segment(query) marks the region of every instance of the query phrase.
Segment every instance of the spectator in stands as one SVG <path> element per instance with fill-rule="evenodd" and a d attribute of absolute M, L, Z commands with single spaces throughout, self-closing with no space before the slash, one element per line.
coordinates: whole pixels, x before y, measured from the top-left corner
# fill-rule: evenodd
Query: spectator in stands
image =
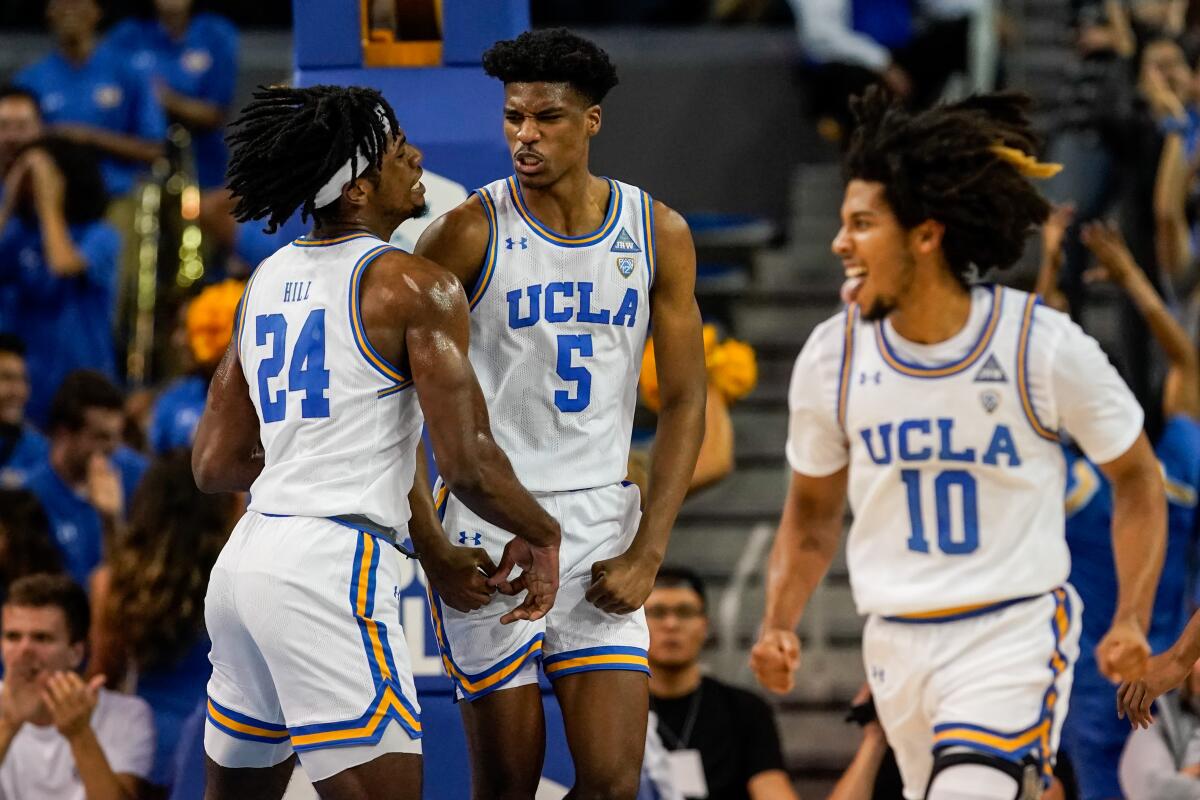
<path fill-rule="evenodd" d="M 189 367 L 184 375 L 170 383 L 156 401 L 151 416 L 149 439 L 152 450 L 160 455 L 178 447 L 191 447 L 199 419 L 203 411 L 209 384 L 231 340 L 236 309 L 245 286 L 241 281 L 229 280 L 206 288 L 188 303 L 184 311 L 182 328 Z"/>
<path fill-rule="evenodd" d="M 207 657 L 210 647 L 204 623 L 204 598 L 211 569 L 230 531 L 237 509 L 232 495 L 204 495 L 194 485 L 189 451 L 178 450 L 152 463 L 132 503 L 129 525 L 116 537 L 109 560 L 93 574 L 91 595 L 94 608 L 90 673 L 107 675 L 109 686 L 122 686 L 128 676 L 135 691 L 153 708 L 158 745 L 150 782 L 160 787 L 171 784 L 173 760 L 183 724 L 204 697 L 211 668 Z"/>
<path fill-rule="evenodd" d="M 4 176 L 14 161 L 18 152 L 42 134 L 42 122 L 37 99 L 30 91 L 15 86 L 2 86 L 0 90 L 0 179 Z"/>
<path fill-rule="evenodd" d="M 864 684 L 854 699 L 847 720 L 862 725 L 862 740 L 853 760 L 839 780 L 828 800 L 901 800 L 903 786 L 894 754 L 888 744 L 882 727 L 878 720 L 868 684 Z"/>
<path fill-rule="evenodd" d="M 651 708 L 659 718 L 658 732 L 670 752 L 675 786 L 687 798 L 719 798 L 723 800 L 797 800 L 783 762 L 776 725 L 770 707 L 756 695 L 702 675 L 698 657 L 707 637 L 708 624 L 703 583 L 697 574 L 687 569 L 662 567 L 644 608 L 650 631 L 649 655 Z"/>
<path fill-rule="evenodd" d="M 62 572 L 61 558 L 53 540 L 50 523 L 40 502 L 35 495 L 25 490 L 0 488 L 0 605 L 8 594 L 9 588 L 17 579 L 33 574 Z"/>
<path fill-rule="evenodd" d="M 41 501 L 54 529 L 54 535 L 69 573 L 81 584 L 86 584 L 91 572 L 102 560 L 105 542 L 112 540 L 122 519 L 127 497 L 136 486 L 136 476 L 116 459 L 124 420 L 122 393 L 100 373 L 80 370 L 67 376 L 54 399 L 48 428 L 50 447 L 48 460 L 29 475 L 26 485 Z"/>
<path fill-rule="evenodd" d="M 101 167 L 108 193 L 115 198 L 129 193 L 139 172 L 162 153 L 166 122 L 147 77 L 129 66 L 129 53 L 100 46 L 97 29 L 103 12 L 96 0 L 48 0 L 46 14 L 57 50 L 15 74 L 13 82 L 36 94 L 44 121 L 58 134 L 102 152 Z"/>
<path fill-rule="evenodd" d="M 848 98 L 861 93 L 871 83 L 884 83 L 897 96 L 908 99 L 914 106 L 925 107 L 939 98 L 950 75 L 967 69 L 968 16 L 986 6 L 983 0 L 788 0 L 795 16 L 802 54 L 809 67 L 813 109 L 822 123 L 822 132 L 832 137 L 849 128 Z M 825 127 L 828 120 L 837 124 L 837 129 Z"/>
<path fill-rule="evenodd" d="M 140 70 L 152 76 L 156 93 L 170 121 L 180 123 L 190 132 L 197 180 L 202 191 L 223 190 L 228 154 L 222 130 L 233 97 L 237 72 L 238 46 L 236 29 L 226 18 L 210 13 L 193 14 L 192 0 L 154 0 L 156 18 L 152 20 L 129 18 L 119 23 L 109 32 L 106 44 L 130 56 Z"/>
<path fill-rule="evenodd" d="M 8 332 L 20 336 L 27 344 L 31 393 L 27 414 L 36 424 L 45 424 L 49 402 L 62 379 L 73 369 L 91 368 L 115 375 L 113 328 L 119 234 L 102 219 L 106 201 L 97 166 L 86 150 L 62 139 L 45 138 L 24 150 L 5 180 L 10 188 L 0 209 L 0 286 L 9 286 L 17 299 L 10 318 L 4 321 Z"/>
<path fill-rule="evenodd" d="M 48 454 L 48 445 L 44 436 L 25 419 L 25 411 L 30 395 L 30 385 L 23 341 L 11 334 L 0 334 L 0 487 L 12 487 L 22 485 L 30 470 L 45 461 Z"/>
<path fill-rule="evenodd" d="M 1189 566 L 1197 520 L 1197 495 L 1200 490 L 1200 354 L 1181 326 L 1176 322 L 1112 224 L 1093 222 L 1083 228 L 1082 239 L 1099 262 L 1095 276 L 1111 280 L 1133 303 L 1167 358 L 1168 367 L 1159 402 L 1146 406 L 1146 433 L 1153 443 L 1164 474 L 1168 507 L 1167 549 L 1147 638 L 1154 653 L 1168 649 L 1184 628 L 1188 602 Z M 1063 747 L 1074 761 L 1083 800 L 1101 800 L 1121 796 L 1116 766 L 1129 734 L 1129 726 L 1114 715 L 1116 688 L 1101 675 L 1093 653 L 1116 611 L 1116 579 L 1111 541 L 1112 507 L 1111 488 L 1099 469 L 1073 447 L 1067 445 L 1066 537 L 1072 558 L 1071 581 L 1084 601 L 1083 625 L 1070 708 L 1062 734 Z M 1065 220 L 1056 212 L 1048 224 L 1049 238 L 1060 235 Z M 1042 277 L 1041 285 L 1053 287 L 1053 275 Z M 1057 306 L 1061 299 L 1051 291 L 1049 301 Z M 1045 269 L 1053 272 L 1053 261 Z"/>
<path fill-rule="evenodd" d="M 2 608 L 3 643 L 0 649 L 7 672 L 0 690 L 0 796 L 17 800 L 69 800 L 109 798 L 137 800 L 155 752 L 152 713 L 143 700 L 103 690 L 101 677 L 85 683 L 77 672 L 84 659 L 89 617 L 86 592 L 65 576 L 32 575 L 15 582 Z"/>
<path fill-rule="evenodd" d="M 1200 796 L 1200 662 L 1196 663 L 1180 690 L 1159 697 L 1156 702 L 1154 723 L 1147 728 L 1136 727 L 1130 735 L 1119 765 L 1120 787 L 1126 797 L 1136 800 L 1197 800 Z"/>

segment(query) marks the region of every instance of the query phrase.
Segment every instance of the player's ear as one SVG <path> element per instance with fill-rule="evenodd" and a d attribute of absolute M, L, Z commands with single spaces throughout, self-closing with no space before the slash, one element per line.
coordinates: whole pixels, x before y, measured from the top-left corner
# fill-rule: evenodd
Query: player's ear
<path fill-rule="evenodd" d="M 929 219 L 919 224 L 910 231 L 910 244 L 914 250 L 922 255 L 930 255 L 941 248 L 945 230 L 945 226 L 935 220 Z"/>
<path fill-rule="evenodd" d="M 373 186 L 370 180 L 364 176 L 360 176 L 349 183 L 343 190 L 343 198 L 351 207 L 360 207 L 366 204 L 369 197 L 369 193 Z"/>
<path fill-rule="evenodd" d="M 601 107 L 597 104 L 589 107 L 585 112 L 585 125 L 588 136 L 595 136 L 601 130 L 602 118 Z"/>

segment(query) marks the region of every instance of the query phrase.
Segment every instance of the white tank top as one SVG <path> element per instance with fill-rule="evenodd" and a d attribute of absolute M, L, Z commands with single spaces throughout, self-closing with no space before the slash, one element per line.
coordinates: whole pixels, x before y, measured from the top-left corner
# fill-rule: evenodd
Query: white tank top
<path fill-rule="evenodd" d="M 991 286 L 992 306 L 980 336 L 964 359 L 932 368 L 904 362 L 890 347 L 884 324 L 859 321 L 856 306 L 847 310 L 843 327 L 844 346 L 838 391 L 838 417 L 849 442 L 849 498 L 854 517 L 847 548 L 852 587 L 860 611 L 894 616 L 957 609 L 1047 592 L 1066 581 L 1070 562 L 1065 540 L 1063 500 L 1065 465 L 1056 434 L 1039 419 L 1029 394 L 1027 363 L 1036 297 L 1014 290 Z"/>
<path fill-rule="evenodd" d="M 626 476 L 637 384 L 650 316 L 649 294 L 655 267 L 652 199 L 638 188 L 610 179 L 611 195 L 605 219 L 597 231 L 578 237 L 562 237 L 537 220 L 524 204 L 517 181 L 510 177 L 477 190 L 489 221 L 490 235 L 480 280 L 467 290 L 472 311 L 470 357 L 487 400 L 493 433 L 523 484 L 535 492 L 567 491 L 597 487 L 621 481 Z"/>
<path fill-rule="evenodd" d="M 410 516 L 407 498 L 414 476 L 415 452 L 423 419 L 410 379 L 378 355 L 366 338 L 359 308 L 360 279 L 373 260 L 393 248 L 364 232 L 327 240 L 300 239 L 278 250 L 259 266 L 248 283 L 237 322 L 236 346 L 258 416 L 266 466 L 251 488 L 250 510 L 268 514 L 327 517 L 359 514 L 384 527 L 403 528 Z"/>

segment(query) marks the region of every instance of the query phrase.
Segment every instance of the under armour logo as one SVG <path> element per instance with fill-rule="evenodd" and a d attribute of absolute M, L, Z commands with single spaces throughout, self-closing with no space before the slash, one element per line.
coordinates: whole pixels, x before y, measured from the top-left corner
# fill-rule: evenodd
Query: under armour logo
<path fill-rule="evenodd" d="M 474 532 L 473 534 L 469 534 L 465 531 L 459 531 L 459 545 L 466 545 L 469 543 L 475 546 L 480 546 L 482 543 L 482 532 Z"/>
<path fill-rule="evenodd" d="M 877 385 L 881 383 L 881 371 L 877 371 L 872 374 L 865 372 L 860 372 L 859 383 L 860 385 L 864 385 L 870 381 Z"/>
<path fill-rule="evenodd" d="M 521 250 L 527 250 L 527 237 L 520 237 L 519 242 L 519 246 Z M 514 240 L 510 237 L 506 239 L 506 249 L 511 250 L 514 248 Z"/>

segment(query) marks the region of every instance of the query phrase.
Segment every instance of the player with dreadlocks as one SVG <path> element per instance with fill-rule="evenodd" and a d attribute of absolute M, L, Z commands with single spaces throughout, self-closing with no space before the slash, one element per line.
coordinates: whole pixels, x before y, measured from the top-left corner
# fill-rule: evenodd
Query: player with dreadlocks
<path fill-rule="evenodd" d="M 1080 630 L 1080 602 L 1070 584 L 1062 496 L 1066 475 L 1058 437 L 1068 433 L 1111 480 L 1114 496 L 1112 532 L 1119 587 L 1116 615 L 1097 649 L 1097 662 L 1110 680 L 1140 675 L 1149 653 L 1145 637 L 1166 537 L 1164 488 L 1138 404 L 1099 349 L 1068 317 L 1039 305 L 1036 296 L 976 280 L 987 269 L 1006 269 L 1020 258 L 1026 239 L 1049 211 L 1030 179 L 1054 174 L 1055 166 L 1038 162 L 1024 96 L 992 93 L 912 114 L 875 87 L 852 103 L 858 124 L 844 159 L 846 185 L 833 252 L 843 261 L 845 310 L 814 329 L 797 360 L 790 390 L 790 419 L 786 453 L 793 472 L 769 565 L 765 617 L 750 662 L 761 684 L 779 693 L 790 691 L 801 650 L 794 628 L 838 549 L 847 494 L 854 514 L 846 551 L 856 608 L 867 617 L 863 657 L 877 712 L 896 754 L 909 800 L 1031 797 L 1049 777 L 1068 701 Z"/>
<path fill-rule="evenodd" d="M 589 142 L 601 129 L 601 103 L 618 78 L 607 54 L 593 43 L 562 29 L 531 32 L 496 44 L 484 55 L 484 70 L 505 84 L 504 129 L 515 173 L 483 188 L 427 229 L 416 249 L 457 274 L 471 297 L 471 359 L 487 395 L 498 438 L 523 481 L 563 524 L 562 594 L 546 619 L 504 627 L 494 625 L 507 601 L 467 613 L 433 602 L 443 654 L 460 697 L 470 753 L 474 798 L 533 798 L 541 771 L 545 732 L 537 675 L 539 659 L 561 706 L 576 776 L 571 798 L 630 798 L 637 794 L 648 712 L 648 632 L 642 607 L 654 584 L 673 523 L 694 469 L 704 426 L 705 376 L 700 316 L 694 296 L 695 256 L 689 229 L 680 215 L 634 186 L 589 172 Z M 652 323 L 663 399 L 643 515 L 637 486 L 625 483 L 637 381 L 645 342 Z M 447 536 L 471 530 L 496 557 L 517 530 L 481 522 L 452 488 L 438 497 Z"/>
<path fill-rule="evenodd" d="M 268 256 L 251 277 L 238 310 L 233 340 L 212 381 L 193 449 L 193 472 L 202 491 L 251 491 L 249 507 L 214 565 L 205 604 L 212 663 L 205 742 L 208 759 L 207 798 L 279 798 L 286 788 L 296 754 L 322 798 L 417 798 L 421 797 L 420 717 L 394 586 L 400 584 L 398 551 L 412 516 L 431 508 L 424 479 L 413 488 L 422 422 L 426 421 L 443 476 L 480 517 L 521 533 L 523 575 L 504 589 L 527 594 L 502 621 L 538 619 L 551 607 L 557 587 L 559 526 L 522 487 L 491 435 L 484 399 L 468 359 L 467 301 L 456 279 L 435 264 L 386 245 L 394 229 L 423 208 L 421 153 L 406 139 L 386 101 L 372 89 L 323 87 L 261 89 L 234 125 L 229 182 L 241 221 L 265 219 L 272 229 L 297 212 L 313 219 L 312 232 Z M 411 530 L 433 584 L 467 608 L 488 603 L 494 564 L 481 549 L 450 547 L 443 537 L 421 537 L 437 520 Z"/>

